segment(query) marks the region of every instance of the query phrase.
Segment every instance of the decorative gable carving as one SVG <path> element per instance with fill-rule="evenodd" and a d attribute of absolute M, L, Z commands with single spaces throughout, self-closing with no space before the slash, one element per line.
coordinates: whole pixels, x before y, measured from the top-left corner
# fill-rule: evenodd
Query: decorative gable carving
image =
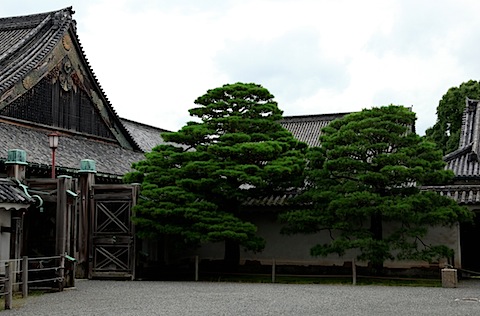
<path fill-rule="evenodd" d="M 73 11 L 70 7 L 61 10 L 34 15 L 0 19 L 0 115 L 35 123 L 83 133 L 107 139 L 127 149 L 140 150 L 139 146 L 123 125 L 105 95 L 90 66 L 77 37 L 75 23 L 72 17 Z M 21 40 L 12 41 L 8 38 L 16 38 Z M 2 46 L 9 47 L 4 50 Z M 23 56 L 29 56 L 28 60 Z"/>

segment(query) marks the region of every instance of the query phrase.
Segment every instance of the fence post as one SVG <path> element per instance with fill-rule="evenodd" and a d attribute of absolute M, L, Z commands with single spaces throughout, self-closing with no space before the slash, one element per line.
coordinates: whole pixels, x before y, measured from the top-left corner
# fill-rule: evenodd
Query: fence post
<path fill-rule="evenodd" d="M 275 283 L 276 281 L 276 262 L 274 257 L 272 260 L 272 283 Z"/>
<path fill-rule="evenodd" d="M 199 257 L 197 254 L 195 257 L 195 281 L 198 281 L 199 277 Z"/>
<path fill-rule="evenodd" d="M 59 277 L 58 285 L 59 289 L 59 291 L 63 291 L 64 284 L 65 266 L 65 255 L 61 253 L 60 258 Z"/>
<path fill-rule="evenodd" d="M 356 265 L 355 258 L 353 258 L 352 261 L 352 276 L 353 282 L 352 280 L 353 285 L 356 285 L 357 280 Z"/>
<path fill-rule="evenodd" d="M 5 278 L 6 276 L 5 283 L 5 310 L 7 310 L 11 309 L 13 294 L 13 263 L 11 262 L 6 262 L 5 265 Z"/>
<path fill-rule="evenodd" d="M 22 297 L 25 298 L 28 296 L 28 257 L 26 256 L 24 256 L 22 262 Z"/>

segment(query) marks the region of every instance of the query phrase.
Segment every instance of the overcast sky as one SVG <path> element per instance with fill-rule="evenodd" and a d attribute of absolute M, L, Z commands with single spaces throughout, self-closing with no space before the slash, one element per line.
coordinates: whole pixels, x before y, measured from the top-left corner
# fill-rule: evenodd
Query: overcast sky
<path fill-rule="evenodd" d="M 480 0 L 435 1 L 409 0 L 201 0 L 0 0 L 0 17 L 46 12 L 73 6 L 80 41 L 92 68 L 111 103 L 121 117 L 175 131 L 191 119 L 187 111 L 194 106 L 194 100 L 209 90 L 227 83 L 250 82 L 261 84 L 272 93 L 285 115 L 305 115 L 357 111 L 367 108 L 391 104 L 412 106 L 417 115 L 417 131 L 420 135 L 435 122 L 438 102 L 449 88 L 470 80 L 478 80 L 480 73 Z"/>

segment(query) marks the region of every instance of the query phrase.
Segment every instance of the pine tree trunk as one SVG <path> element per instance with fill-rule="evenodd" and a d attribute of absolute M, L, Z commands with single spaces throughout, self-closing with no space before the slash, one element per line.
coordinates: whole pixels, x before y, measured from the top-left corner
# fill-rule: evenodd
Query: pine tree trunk
<path fill-rule="evenodd" d="M 372 232 L 374 240 L 383 240 L 383 223 L 382 214 L 375 214 L 371 216 L 371 224 L 370 231 Z M 373 274 L 378 275 L 382 274 L 383 272 L 384 265 L 383 258 L 379 260 L 371 262 L 372 270 Z"/>
<path fill-rule="evenodd" d="M 224 264 L 226 271 L 237 271 L 238 269 L 239 264 L 240 260 L 240 247 L 239 243 L 233 240 L 226 239 L 225 243 Z"/>

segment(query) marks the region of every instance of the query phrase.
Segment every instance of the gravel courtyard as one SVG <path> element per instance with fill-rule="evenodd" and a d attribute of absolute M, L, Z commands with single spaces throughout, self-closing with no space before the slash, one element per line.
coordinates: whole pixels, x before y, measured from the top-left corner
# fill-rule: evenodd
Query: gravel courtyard
<path fill-rule="evenodd" d="M 331 285 L 256 284 L 230 283 L 135 281 L 120 281 L 78 280 L 76 288 L 62 292 L 29 297 L 20 308 L 1 312 L 0 316 L 15 315 L 47 316 L 60 315 L 99 315 L 103 316 L 142 315 L 306 315 L 480 315 L 480 283 L 476 281 L 462 281 L 459 288 L 451 289 L 441 288 Z"/>

